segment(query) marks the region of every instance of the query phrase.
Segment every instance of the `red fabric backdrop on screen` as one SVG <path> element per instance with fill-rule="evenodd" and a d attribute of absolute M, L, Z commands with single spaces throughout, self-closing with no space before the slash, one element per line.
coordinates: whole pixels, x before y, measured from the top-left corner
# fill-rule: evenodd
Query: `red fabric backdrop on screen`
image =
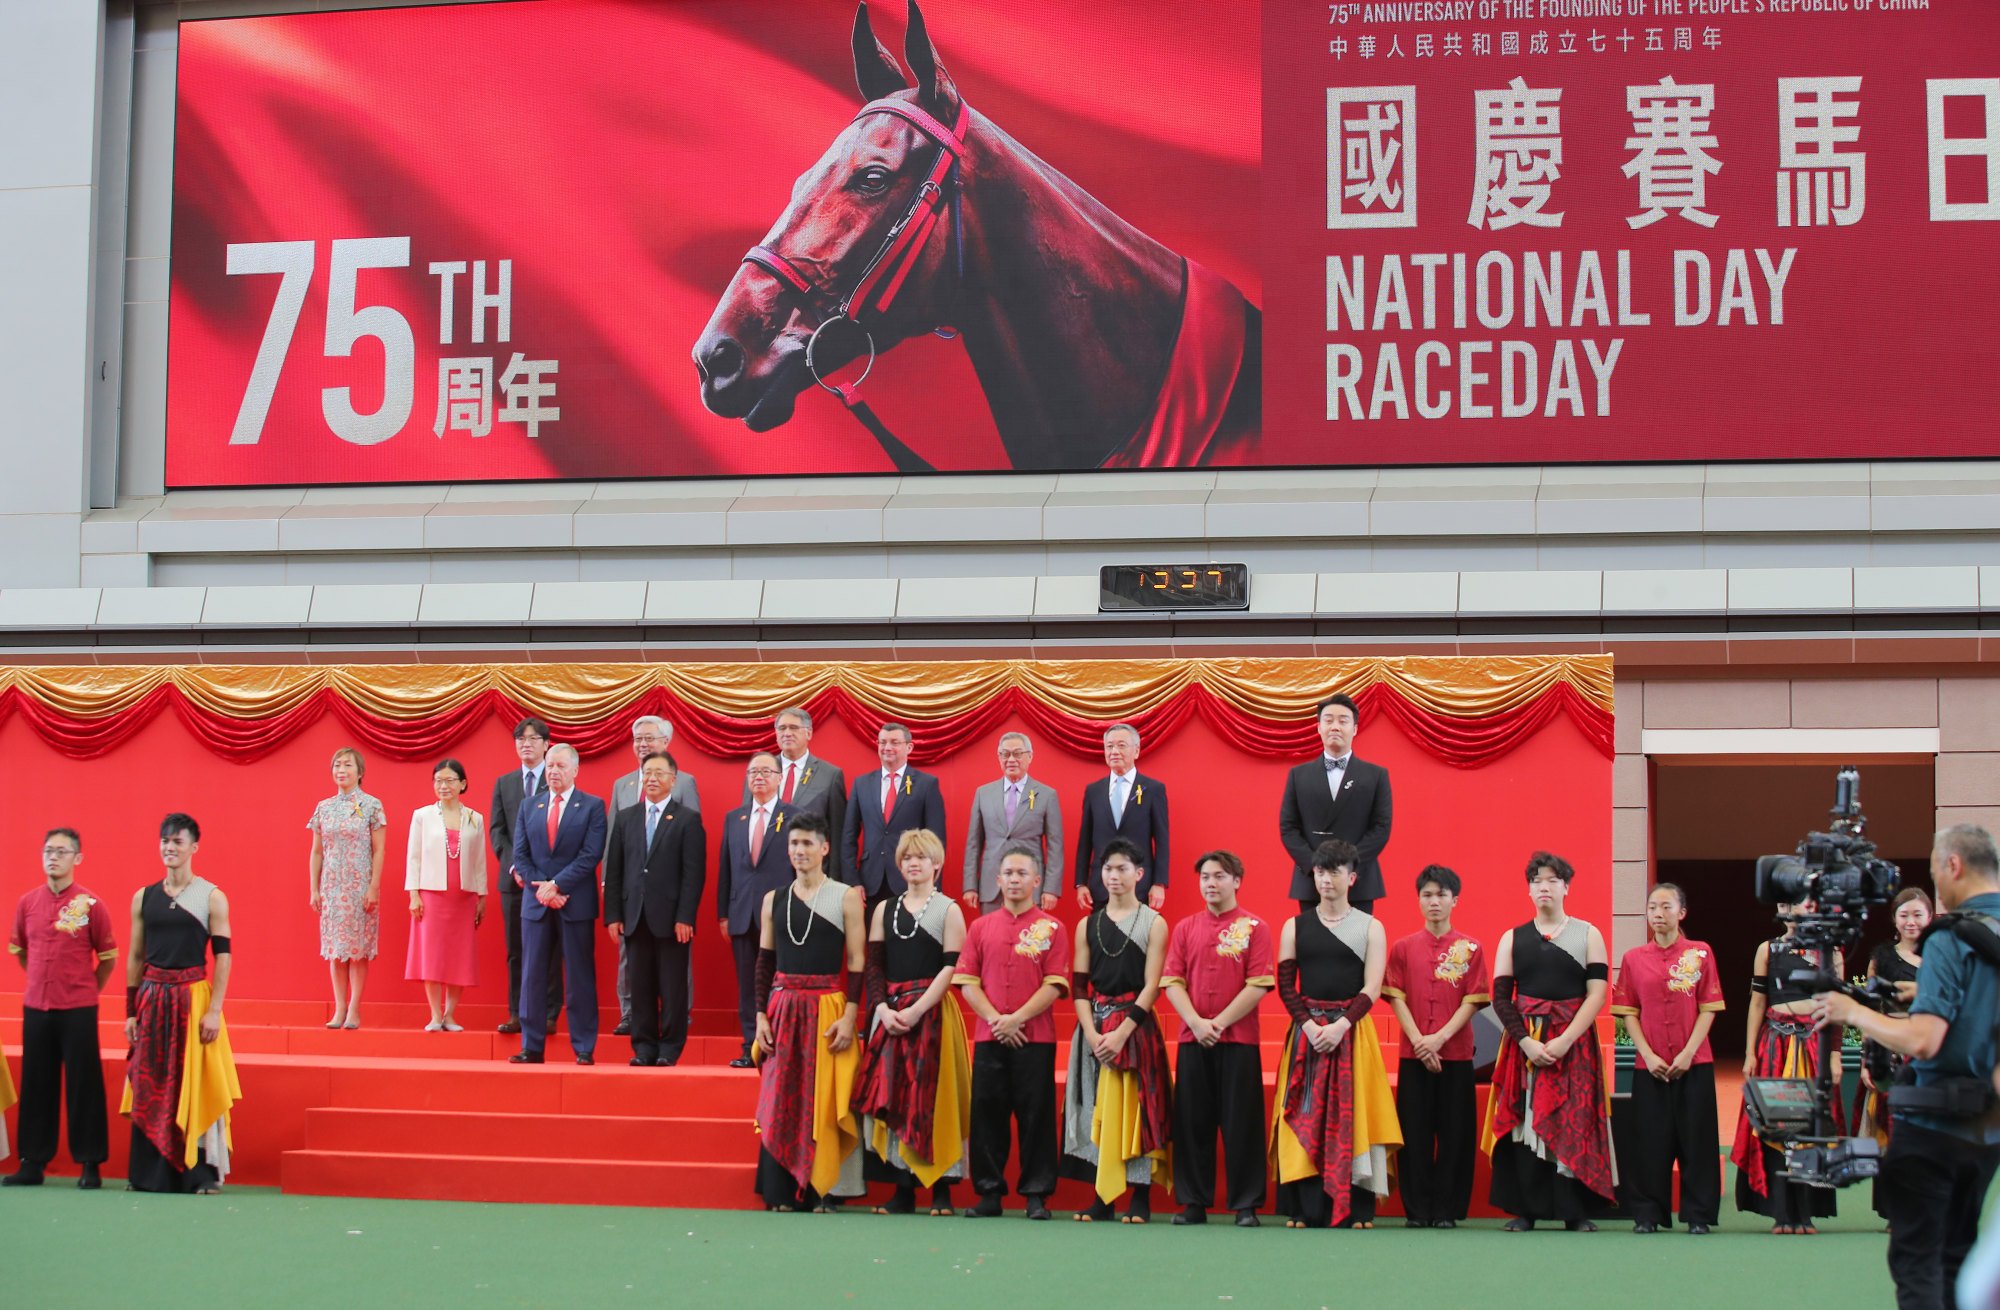
<path fill-rule="evenodd" d="M 337 722 L 324 718 L 254 765 L 231 764 L 191 740 L 176 718 L 162 714 L 107 757 L 70 760 L 41 744 L 18 715 L 0 724 L 0 749 L 12 764 L 0 826 L 0 848 L 15 853 L 6 904 L 40 878 L 34 853 L 47 826 L 80 828 L 86 855 L 78 879 L 122 908 L 135 889 L 158 876 L 156 824 L 169 809 L 192 812 L 205 830 L 195 867 L 231 897 L 236 961 L 233 994 L 257 999 L 312 999 L 328 994 L 315 917 L 306 905 L 307 819 L 315 802 L 332 791 L 326 763 L 348 739 Z M 1439 861 L 1457 869 L 1468 883 L 1459 924 L 1487 941 L 1530 914 L 1521 869 L 1530 850 L 1544 846 L 1567 856 L 1580 869 L 1572 909 L 1609 931 L 1611 761 L 1570 720 L 1559 717 L 1498 762 L 1475 770 L 1456 769 L 1414 748 L 1390 722 L 1371 719 L 1356 750 L 1393 770 L 1397 824 L 1383 863 L 1390 896 L 1381 912 L 1392 936 L 1421 924 L 1410 882 L 1422 864 Z M 1283 775 L 1297 759 L 1251 756 L 1221 743 L 1205 723 L 1195 723 L 1142 757 L 1142 769 L 1167 783 L 1172 801 L 1174 861 L 1168 912 L 1182 916 L 1200 905 L 1190 866 L 1203 850 L 1222 845 L 1243 854 L 1250 867 L 1244 902 L 1275 920 L 1293 908 L 1284 898 L 1291 870 L 1275 829 Z M 381 947 L 367 996 L 379 1000 L 421 1001 L 421 987 L 402 979 L 409 927 L 402 882 L 409 813 L 430 800 L 430 762 L 398 763 L 372 756 L 364 785 L 390 812 Z M 958 890 L 965 814 L 975 787 L 999 775 L 990 742 L 1017 720 L 1006 720 L 979 744 L 929 768 L 942 778 L 949 823 L 947 889 Z M 697 1004 L 705 1008 L 734 1005 L 728 948 L 716 929 L 711 883 L 696 941 Z M 484 813 L 496 771 L 514 766 L 507 727 L 491 720 L 452 752 L 473 774 L 467 800 Z M 737 804 L 742 784 L 742 761 L 711 758 L 677 743 L 676 757 L 697 775 L 710 825 Z M 1060 790 L 1072 833 L 1082 789 L 1104 766 L 1040 743 L 1032 773 Z M 501 1004 L 505 993 L 504 946 L 496 896 L 479 935 L 480 985 L 466 993 L 469 1003 Z M 813 748 L 855 776 L 876 767 L 872 747 L 837 720 L 817 732 Z M 585 759 L 579 786 L 598 796 L 633 765 L 629 747 Z M 600 1001 L 608 1006 L 615 948 L 599 936 Z M 130 936 L 121 912 L 120 944 Z"/>

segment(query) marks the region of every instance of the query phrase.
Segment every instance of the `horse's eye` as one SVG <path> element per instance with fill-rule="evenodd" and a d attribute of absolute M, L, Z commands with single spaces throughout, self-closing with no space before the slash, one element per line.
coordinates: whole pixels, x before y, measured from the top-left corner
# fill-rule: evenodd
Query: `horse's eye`
<path fill-rule="evenodd" d="M 863 194 L 872 196 L 881 194 L 887 187 L 891 175 L 888 170 L 878 166 L 863 169 L 854 176 L 853 183 L 855 189 Z"/>

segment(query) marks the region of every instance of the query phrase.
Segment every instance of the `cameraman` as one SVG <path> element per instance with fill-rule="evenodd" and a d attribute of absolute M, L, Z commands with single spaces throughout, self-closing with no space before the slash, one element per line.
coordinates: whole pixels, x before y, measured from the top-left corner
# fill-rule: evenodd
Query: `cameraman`
<path fill-rule="evenodd" d="M 1953 931 L 1934 931 L 1925 948 L 1909 1016 L 1885 1017 L 1836 992 L 1816 997 L 1817 1020 L 1852 1026 L 1877 1043 L 1910 1059 L 1906 1080 L 1914 1080 L 1913 1104 L 1906 1103 L 1901 1086 L 1890 1094 L 1894 1126 L 1880 1176 L 1881 1211 L 1891 1224 L 1888 1259 L 1900 1310 L 1942 1310 L 1976 1236 L 1982 1201 L 2000 1163 L 2000 1118 L 1973 1108 L 1975 1100 L 1990 1104 L 1996 1063 L 1995 1016 L 2000 994 L 2000 972 Z M 2000 931 L 2000 865 L 1993 836 L 1983 827 L 1964 823 L 1939 832 L 1929 860 L 1940 907 Z"/>

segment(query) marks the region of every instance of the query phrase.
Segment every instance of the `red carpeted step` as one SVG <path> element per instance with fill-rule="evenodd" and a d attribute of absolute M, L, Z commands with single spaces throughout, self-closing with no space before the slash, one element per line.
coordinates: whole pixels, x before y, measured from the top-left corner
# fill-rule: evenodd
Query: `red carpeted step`
<path fill-rule="evenodd" d="M 671 1163 L 435 1154 L 355 1153 L 296 1150 L 284 1154 L 281 1186 L 287 1193 L 469 1201 L 719 1208 L 755 1208 L 761 1205 L 754 1192 L 754 1157 L 735 1163 Z"/>
<path fill-rule="evenodd" d="M 614 1116 L 565 1114 L 555 1126 L 548 1117 L 524 1114 L 328 1108 L 307 1111 L 305 1151 L 371 1154 L 427 1154 L 486 1156 L 527 1143 L 547 1144 L 553 1125 L 565 1159 L 621 1162 L 644 1161 L 696 1164 L 739 1164 L 756 1156 L 757 1138 L 751 1118 Z"/>

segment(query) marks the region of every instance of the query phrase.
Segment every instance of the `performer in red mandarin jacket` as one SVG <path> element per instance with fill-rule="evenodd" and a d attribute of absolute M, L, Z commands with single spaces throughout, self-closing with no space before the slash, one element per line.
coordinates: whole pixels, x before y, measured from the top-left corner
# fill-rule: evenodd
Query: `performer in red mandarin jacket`
<path fill-rule="evenodd" d="M 1477 1132 L 1472 1016 L 1492 1000 L 1489 954 L 1478 941 L 1454 928 L 1452 918 L 1463 885 L 1457 873 L 1444 865 L 1428 865 L 1414 880 L 1425 926 L 1391 946 L 1383 986 L 1404 1036 L 1395 1099 L 1405 1142 L 1398 1158 L 1398 1181 L 1407 1227 L 1453 1229 L 1468 1213 L 1473 1185 Z"/>
<path fill-rule="evenodd" d="M 1215 1157 L 1218 1134 L 1226 1157 L 1226 1207 L 1235 1213 L 1237 1226 L 1256 1227 L 1268 1179 L 1258 1004 L 1276 984 L 1273 934 L 1267 922 L 1240 907 L 1237 898 L 1245 870 L 1239 856 L 1219 849 L 1203 855 L 1195 864 L 1205 908 L 1177 923 L 1171 932 L 1164 981 L 1167 998 L 1182 1019 L 1175 1079 L 1175 1196 L 1183 1207 L 1174 1224 L 1204 1224 L 1215 1197 Z"/>
<path fill-rule="evenodd" d="M 1714 953 L 1706 943 L 1686 939 L 1680 928 L 1686 914 L 1685 893 L 1676 884 L 1660 883 L 1646 900 L 1650 941 L 1626 952 L 1620 963 L 1611 1013 L 1623 1017 L 1639 1058 L 1623 1113 L 1629 1113 L 1637 1130 L 1632 1136 L 1634 1176 L 1627 1181 L 1627 1205 L 1637 1233 L 1649 1234 L 1672 1222 L 1674 1170 L 1680 1170 L 1680 1217 L 1691 1235 L 1706 1235 L 1718 1221 L 1721 1185 L 1715 1082 L 1708 1032 L 1724 1004 Z"/>

